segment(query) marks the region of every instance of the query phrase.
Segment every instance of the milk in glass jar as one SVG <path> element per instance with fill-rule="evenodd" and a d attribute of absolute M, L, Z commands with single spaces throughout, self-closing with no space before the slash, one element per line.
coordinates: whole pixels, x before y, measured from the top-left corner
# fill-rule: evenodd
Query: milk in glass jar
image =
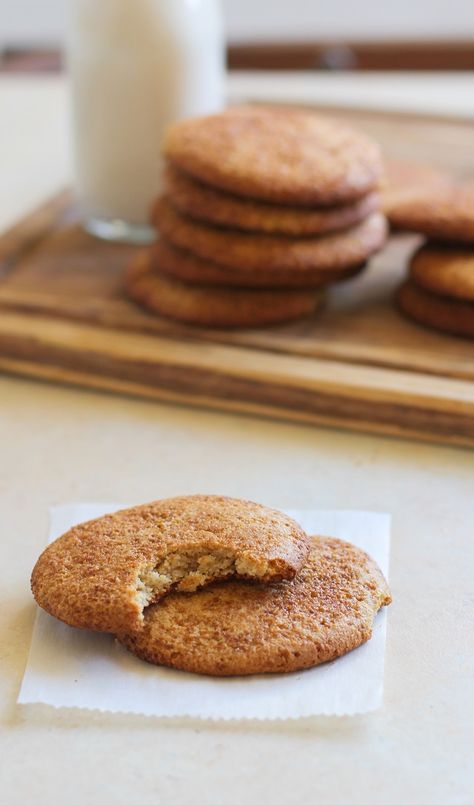
<path fill-rule="evenodd" d="M 186 117 L 211 113 L 222 107 L 224 78 L 224 42 L 219 0 L 74 0 L 69 50 L 69 64 L 71 79 L 76 181 L 76 186 L 87 230 L 103 238 L 147 243 L 154 237 L 149 222 L 151 204 L 160 191 L 160 148 L 164 130 L 170 122 Z"/>

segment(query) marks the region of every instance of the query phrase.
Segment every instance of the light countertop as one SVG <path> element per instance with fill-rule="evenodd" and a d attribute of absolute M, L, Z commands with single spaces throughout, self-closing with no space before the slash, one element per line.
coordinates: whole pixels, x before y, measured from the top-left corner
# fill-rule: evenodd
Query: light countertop
<path fill-rule="evenodd" d="M 2 600 L 0 615 L 2 769 L 0 801 L 6 805 L 82 803 L 229 803 L 350 803 L 443 803 L 472 803 L 474 796 L 472 769 L 474 640 L 472 576 L 474 564 L 474 452 L 203 411 L 0 376 L 0 460 Z M 280 507 L 384 510 L 393 514 L 391 580 L 394 602 L 389 611 L 384 707 L 374 714 L 349 718 L 313 718 L 295 722 L 222 724 L 185 720 L 161 720 L 34 707 L 19 708 L 15 703 L 27 656 L 35 609 L 28 587 L 29 573 L 45 542 L 49 505 L 82 500 L 139 500 L 197 491 L 247 497 Z M 6 226 L 69 179 L 65 83 L 60 79 L 0 79 L 2 179 L 0 186 L 0 228 Z M 453 113 L 453 99 L 471 79 L 453 76 L 451 93 L 438 97 L 438 113 Z M 311 92 L 317 101 L 319 80 L 293 77 L 294 97 Z M 233 95 L 250 97 L 252 76 L 237 77 L 231 87 Z M 256 95 L 279 82 L 276 77 L 253 77 Z M 354 77 L 347 95 L 340 81 L 337 102 L 354 99 Z M 406 79 L 406 108 L 411 108 L 414 95 Z M 356 92 L 370 95 L 370 86 L 364 78 Z M 286 77 L 284 100 L 291 94 L 291 80 Z M 377 93 L 383 94 L 383 77 L 379 76 Z M 402 80 L 397 103 L 403 109 Z M 463 114 L 473 113 L 467 98 Z"/>

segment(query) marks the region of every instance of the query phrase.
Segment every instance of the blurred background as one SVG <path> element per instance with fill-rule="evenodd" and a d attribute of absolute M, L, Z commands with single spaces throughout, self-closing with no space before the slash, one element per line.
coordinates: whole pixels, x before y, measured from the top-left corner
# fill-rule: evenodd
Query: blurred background
<path fill-rule="evenodd" d="M 382 70 L 474 70 L 474 6 L 472 0 L 398 0 L 395 4 L 375 0 L 334 0 L 330 3 L 319 0 L 222 0 L 229 47 L 229 67 L 240 69 Z M 0 70 L 8 72 L 55 71 L 61 68 L 61 52 L 64 42 L 69 8 L 73 0 L 0 0 Z"/>

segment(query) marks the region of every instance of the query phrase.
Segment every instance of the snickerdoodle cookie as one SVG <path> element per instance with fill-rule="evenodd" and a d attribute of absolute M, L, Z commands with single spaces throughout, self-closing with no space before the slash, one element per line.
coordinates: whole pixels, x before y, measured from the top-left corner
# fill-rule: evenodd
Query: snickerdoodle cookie
<path fill-rule="evenodd" d="M 49 613 L 70 625 L 102 631 L 133 633 L 142 627 L 144 610 L 171 590 L 191 592 L 217 579 L 239 577 L 266 582 L 293 578 L 306 559 L 311 543 L 299 525 L 283 513 L 252 502 L 225 497 L 200 495 L 173 498 L 131 508 L 76 526 L 50 545 L 39 558 L 32 573 L 32 590 L 37 603 Z"/>
<path fill-rule="evenodd" d="M 174 320 L 193 325 L 224 328 L 263 326 L 291 321 L 308 316 L 320 308 L 325 298 L 320 289 L 283 289 L 247 288 L 210 285 L 204 286 L 182 281 L 152 268 L 149 252 L 142 252 L 129 267 L 125 277 L 125 290 L 131 298 L 150 311 Z"/>
<path fill-rule="evenodd" d="M 401 160 L 388 160 L 385 164 L 385 170 L 381 186 L 382 208 L 391 223 L 396 217 L 399 206 L 409 203 L 421 195 L 429 194 L 432 190 L 436 191 L 452 186 L 453 178 L 447 173 L 435 167 L 425 164 Z"/>
<path fill-rule="evenodd" d="M 121 633 L 118 638 L 127 648 L 141 658 L 153 663 L 196 673 L 220 676 L 291 672 L 332 660 L 356 648 L 371 637 L 374 619 L 378 610 L 391 602 L 389 588 L 379 568 L 367 554 L 353 545 L 334 538 L 315 537 L 306 563 L 293 580 L 269 585 L 256 584 L 234 581 L 212 586 L 188 596 L 173 593 L 145 611 L 144 628 L 137 635 Z"/>
<path fill-rule="evenodd" d="M 417 285 L 436 294 L 462 300 L 474 302 L 474 249 L 452 245 L 447 245 L 434 242 L 428 242 L 418 250 L 412 259 L 410 269 L 410 275 Z"/>
<path fill-rule="evenodd" d="M 297 290 L 206 286 L 185 282 L 152 269 L 150 252 L 142 252 L 129 267 L 125 277 L 125 290 L 131 298 L 150 311 L 180 322 L 201 326 L 225 328 L 263 326 L 286 322 L 305 317 L 316 311 L 321 305 L 324 298 L 321 291 L 316 289 L 301 289 Z"/>
<path fill-rule="evenodd" d="M 421 287 L 410 279 L 402 285 L 397 294 L 397 301 L 402 312 L 419 324 L 454 335 L 474 338 L 474 302 L 440 296 L 430 292 Z"/>
<path fill-rule="evenodd" d="M 152 247 L 150 256 L 152 269 L 191 284 L 246 288 L 318 288 L 348 279 L 358 274 L 364 267 L 364 263 L 350 268 L 321 271 L 317 269 L 301 269 L 297 271 L 272 269 L 246 270 L 228 268 L 212 261 L 200 258 L 188 251 L 172 245 L 161 236 Z"/>
<path fill-rule="evenodd" d="M 165 194 L 170 202 L 182 213 L 198 220 L 220 226 L 246 231 L 273 234 L 284 234 L 292 236 L 319 235 L 341 230 L 356 225 L 380 207 L 380 198 L 377 192 L 371 192 L 351 203 L 332 207 L 301 207 L 278 205 L 241 197 L 219 190 L 196 180 L 169 165 L 164 173 Z"/>
<path fill-rule="evenodd" d="M 390 215 L 391 222 L 399 229 L 421 233 L 435 239 L 461 242 L 474 244 L 474 187 L 470 185 L 454 185 L 445 187 L 431 188 L 397 205 Z"/>
<path fill-rule="evenodd" d="M 350 203 L 374 189 L 382 175 L 383 167 L 378 145 L 362 133 L 354 131 L 342 123 L 317 114 L 311 111 L 286 107 L 242 106 L 229 109 L 219 114 L 176 122 L 170 127 L 164 142 L 164 154 L 171 164 L 207 184 L 240 196 L 289 205 L 334 205 Z"/>
<path fill-rule="evenodd" d="M 310 270 L 327 271 L 339 270 L 360 265 L 384 245 L 387 233 L 386 220 L 382 214 L 374 213 L 366 218 L 363 222 L 347 230 L 319 237 L 291 238 L 284 236 L 249 233 L 221 229 L 196 222 L 178 213 L 163 197 L 155 206 L 155 217 L 160 231 L 166 239 L 176 246 L 189 251 L 202 258 L 236 270 L 253 271 L 263 270 L 302 271 Z"/>

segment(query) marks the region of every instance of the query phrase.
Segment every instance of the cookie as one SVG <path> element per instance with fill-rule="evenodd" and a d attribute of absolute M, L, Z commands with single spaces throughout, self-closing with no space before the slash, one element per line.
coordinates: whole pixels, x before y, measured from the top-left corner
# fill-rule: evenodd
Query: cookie
<path fill-rule="evenodd" d="M 411 202 L 422 194 L 430 193 L 431 191 L 452 186 L 453 180 L 450 175 L 432 166 L 400 160 L 388 160 L 385 165 L 385 172 L 381 187 L 382 209 L 392 224 L 392 214 L 396 217 L 398 206 Z"/>
<path fill-rule="evenodd" d="M 369 556 L 353 545 L 334 538 L 314 537 L 307 563 L 292 581 L 268 585 L 252 585 L 237 581 L 213 586 L 189 596 L 173 594 L 146 611 L 144 629 L 137 635 L 119 634 L 119 641 L 140 658 L 152 663 L 201 674 L 223 676 L 289 672 L 314 666 L 334 659 L 356 648 L 371 637 L 374 618 L 378 610 L 391 602 L 390 592 L 381 571 Z"/>
<path fill-rule="evenodd" d="M 398 290 L 397 301 L 402 312 L 419 324 L 454 335 L 474 338 L 474 302 L 468 302 L 445 298 L 434 294 L 420 287 L 412 281 L 408 281 Z"/>
<path fill-rule="evenodd" d="M 165 193 L 170 203 L 180 212 L 197 220 L 221 226 L 245 231 L 296 236 L 323 234 L 348 228 L 360 222 L 380 207 L 380 198 L 378 193 L 372 192 L 350 204 L 334 207 L 324 207 L 302 208 L 272 204 L 239 197 L 211 187 L 193 179 L 180 171 L 169 166 L 165 169 L 164 180 Z"/>
<path fill-rule="evenodd" d="M 387 233 L 386 220 L 382 214 L 374 213 L 363 222 L 346 231 L 321 237 L 291 238 L 285 236 L 242 233 L 235 230 L 225 230 L 196 222 L 178 213 L 163 197 L 155 206 L 155 216 L 160 233 L 175 246 L 185 249 L 202 258 L 236 270 L 251 271 L 306 271 L 310 270 L 327 271 L 339 270 L 358 266 L 383 246 Z"/>
<path fill-rule="evenodd" d="M 412 258 L 410 269 L 410 275 L 417 285 L 433 293 L 468 301 L 474 302 L 474 249 L 458 248 L 431 242 L 421 247 Z"/>
<path fill-rule="evenodd" d="M 351 129 L 342 123 L 306 110 L 277 107 L 241 106 L 210 116 L 179 121 L 170 127 L 164 141 L 164 154 L 173 165 L 206 184 L 237 195 L 280 204 L 309 206 L 346 204 L 364 196 L 376 187 L 383 170 L 379 146 L 368 137 Z"/>
<path fill-rule="evenodd" d="M 328 284 L 346 280 L 358 274 L 363 269 L 364 263 L 352 268 L 324 272 L 312 269 L 293 271 L 281 271 L 260 269 L 259 272 L 230 269 L 208 260 L 202 259 L 168 242 L 162 236 L 151 248 L 151 268 L 161 273 L 196 285 L 217 285 L 227 287 L 254 288 L 320 288 Z"/>
<path fill-rule="evenodd" d="M 172 498 L 120 511 L 74 527 L 47 548 L 36 563 L 32 576 L 32 590 L 37 603 L 49 613 L 72 626 L 109 632 L 138 630 L 143 625 L 143 610 L 172 589 L 190 592 L 214 580 L 237 576 L 266 582 L 293 578 L 306 559 L 310 546 L 309 540 L 297 523 L 283 513 L 252 502 L 218 496 L 197 495 Z"/>
<path fill-rule="evenodd" d="M 391 211 L 390 218 L 393 225 L 400 229 L 424 234 L 434 239 L 474 243 L 474 186 L 452 185 L 448 187 L 432 188 L 421 193 L 414 198 L 406 200 L 402 203 L 398 204 L 396 209 Z"/>
<path fill-rule="evenodd" d="M 152 269 L 149 252 L 143 252 L 130 266 L 125 278 L 125 288 L 131 298 L 153 312 L 180 322 L 201 326 L 226 328 L 262 326 L 286 322 L 308 316 L 321 306 L 323 299 L 321 292 L 316 290 L 274 290 L 192 285 L 181 281 Z"/>

